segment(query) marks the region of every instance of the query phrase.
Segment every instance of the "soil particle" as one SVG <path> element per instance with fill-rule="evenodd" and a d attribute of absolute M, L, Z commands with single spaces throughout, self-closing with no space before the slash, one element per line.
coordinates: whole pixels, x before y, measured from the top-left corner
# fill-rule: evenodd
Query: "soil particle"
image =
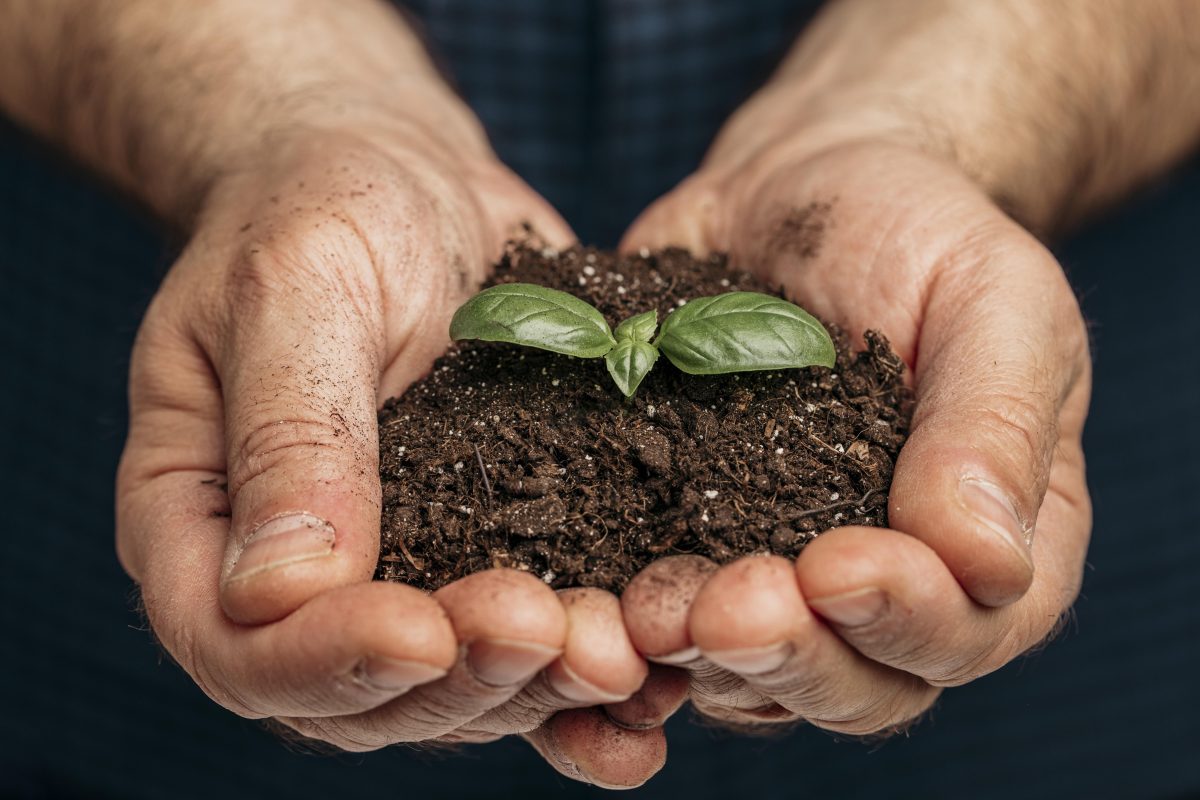
<path fill-rule="evenodd" d="M 832 202 L 813 202 L 806 206 L 793 208 L 781 219 L 774 232 L 769 238 L 772 249 L 778 252 L 786 253 L 804 260 L 814 259 L 819 255 L 829 222 L 832 209 Z"/>
<path fill-rule="evenodd" d="M 749 553 L 770 552 L 793 558 L 820 532 L 839 525 L 886 525 L 887 494 L 896 456 L 907 434 L 911 397 L 903 382 L 904 365 L 879 333 L 865 332 L 866 350 L 852 354 L 847 336 L 831 326 L 838 352 L 836 367 L 689 377 L 661 359 L 628 403 L 607 375 L 603 359 L 583 360 L 508 344 L 465 342 L 453 346 L 428 376 L 385 405 L 379 416 L 383 492 L 382 553 L 377 577 L 434 589 L 472 572 L 503 566 L 529 571 L 555 588 L 595 586 L 619 592 L 647 563 L 667 555 L 694 554 L 722 563 Z M 722 255 L 696 260 L 680 249 L 626 256 L 579 248 L 560 252 L 513 244 L 497 267 L 493 283 L 530 282 L 564 289 L 596 305 L 612 325 L 654 307 L 662 317 L 689 299 L 734 290 L 773 291 L 756 278 L 730 269 Z"/>

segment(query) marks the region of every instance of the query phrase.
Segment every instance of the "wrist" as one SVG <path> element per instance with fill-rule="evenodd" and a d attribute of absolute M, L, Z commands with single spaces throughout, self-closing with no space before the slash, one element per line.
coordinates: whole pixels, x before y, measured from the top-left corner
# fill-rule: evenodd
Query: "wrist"
<path fill-rule="evenodd" d="M 478 165 L 496 160 L 481 125 L 468 108 L 443 85 L 422 78 L 400 85 L 390 82 L 387 95 L 333 87 L 321 92 L 306 92 L 279 99 L 272 112 L 249 127 L 225 126 L 234 133 L 212 143 L 207 153 L 193 163 L 191 175 L 161 202 L 151 203 L 188 229 L 223 184 L 243 181 L 248 176 L 274 172 L 300 160 L 322 158 L 345 143 L 369 147 L 396 155 L 409 163 L 466 173 Z"/>
<path fill-rule="evenodd" d="M 873 100 L 871 91 L 812 92 L 812 87 L 775 82 L 764 89 L 731 117 L 706 155 L 703 166 L 706 173 L 717 183 L 730 183 L 738 196 L 753 197 L 778 175 L 833 151 L 875 146 L 897 151 L 909 151 L 940 162 L 965 175 L 995 198 L 986 182 L 970 172 L 961 161 L 961 153 L 944 127 L 927 116 L 909 113 L 901 106 Z"/>
<path fill-rule="evenodd" d="M 1127 20 L 1118 9 L 1067 9 L 1035 3 L 987 4 L 914 3 L 902 13 L 878 0 L 844 0 L 833 4 L 811 27 L 768 85 L 733 117 L 711 150 L 709 164 L 731 164 L 768 153 L 793 157 L 856 141 L 875 140 L 916 149 L 957 167 L 1018 220 L 1038 232 L 1051 229 L 1122 187 L 1106 167 L 1112 160 L 1130 160 L 1116 149 L 1116 131 L 1130 127 L 1138 117 L 1129 84 L 1153 38 L 1147 34 L 1134 43 L 1121 40 Z M 1142 151 L 1152 150 L 1143 136 Z"/>
<path fill-rule="evenodd" d="M 431 138 L 468 153 L 486 148 L 486 141 L 470 114 L 443 81 L 420 39 L 385 0 L 285 0 L 263 4 L 249 0 L 128 0 L 88 3 L 70 0 L 20 3 L 0 15 L 13 24 L 0 27 L 0 102 L 17 120 L 48 137 L 176 225 L 189 229 L 212 188 L 227 173 L 253 170 L 257 161 L 272 159 L 274 145 L 307 129 L 328 130 L 378 126 L 393 118 L 398 124 L 432 129 Z"/>

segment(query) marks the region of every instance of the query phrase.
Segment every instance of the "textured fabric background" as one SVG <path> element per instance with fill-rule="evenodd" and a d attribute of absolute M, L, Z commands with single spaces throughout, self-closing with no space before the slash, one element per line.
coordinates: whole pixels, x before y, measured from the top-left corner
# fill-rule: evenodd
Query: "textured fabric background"
<path fill-rule="evenodd" d="M 0 797 L 227 798 L 597 796 L 600 792 L 562 780 L 515 740 L 446 757 L 397 748 L 364 756 L 325 757 L 296 753 L 260 728 L 212 705 L 176 667 L 162 660 L 131 609 L 131 587 L 112 554 L 112 480 L 125 426 L 124 383 L 129 348 L 140 314 L 171 257 L 170 247 L 145 220 L 12 128 L 0 125 L 0 461 L 0 565 Z M 670 724 L 671 755 L 665 771 L 635 795 L 649 797 L 1166 798 L 1200 796 L 1200 688 L 1200 605 L 1195 602 L 1200 549 L 1194 501 L 1200 480 L 1200 313 L 1199 233 L 1200 163 L 1195 162 L 1057 249 L 1095 326 L 1096 390 L 1086 441 L 1097 518 L 1090 565 L 1075 624 L 1053 646 L 969 686 L 947 692 L 934 714 L 908 737 L 868 746 L 802 728 L 768 740 L 736 738 L 690 724 L 685 713 Z M 431 0 L 414 4 L 432 42 L 491 132 L 499 153 L 561 209 L 585 240 L 610 245 L 641 207 L 692 169 L 724 116 L 762 80 L 803 21 L 792 2 Z"/>

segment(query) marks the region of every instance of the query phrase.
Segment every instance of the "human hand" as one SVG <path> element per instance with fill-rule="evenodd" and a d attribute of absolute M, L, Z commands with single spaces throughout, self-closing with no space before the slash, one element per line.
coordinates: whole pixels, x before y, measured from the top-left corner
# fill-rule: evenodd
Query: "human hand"
<path fill-rule="evenodd" d="M 448 320 L 455 307 L 473 291 L 517 224 L 528 221 L 547 241 L 565 243 L 573 236 L 554 212 L 481 146 L 469 152 L 445 146 L 416 124 L 306 131 L 277 138 L 251 168 L 221 178 L 209 193 L 193 237 L 150 306 L 134 347 L 130 383 L 130 431 L 117 482 L 118 546 L 122 563 L 140 585 L 146 613 L 161 643 L 214 701 L 247 718 L 276 717 L 302 733 L 354 751 L 429 740 L 476 741 L 527 731 L 541 742 L 553 733 L 536 731 L 557 710 L 625 700 L 641 685 L 648 667 L 628 642 L 616 597 L 596 590 L 573 590 L 558 597 L 539 580 L 517 571 L 494 570 L 469 576 L 429 596 L 411 587 L 370 581 L 378 558 L 380 507 L 376 406 L 424 373 L 447 344 Z M 662 732 L 625 733 L 605 721 L 556 742 L 560 750 L 611 733 L 622 743 L 587 776 L 601 783 L 638 783 L 662 766 Z M 553 729 L 571 732 L 587 711 L 555 720 Z"/>
<path fill-rule="evenodd" d="M 640 216 L 622 243 L 625 249 L 671 245 L 730 252 L 732 264 L 758 272 L 812 312 L 858 335 L 867 327 L 881 330 L 911 369 L 917 401 L 910 436 L 899 457 L 889 499 L 889 529 L 847 527 L 826 532 L 807 547 L 794 564 L 775 556 L 748 557 L 719 568 L 699 557 L 680 556 L 651 564 L 622 595 L 626 624 L 637 649 L 654 661 L 684 666 L 692 676 L 692 702 L 700 712 L 728 721 L 758 723 L 804 719 L 829 730 L 857 735 L 896 730 L 931 706 L 943 687 L 965 683 L 998 668 L 1048 637 L 1078 593 L 1091 522 L 1081 440 L 1091 380 L 1086 331 L 1073 293 L 1051 254 L 1002 212 L 955 166 L 885 137 L 850 140 L 783 138 L 766 146 L 740 146 L 736 133 L 757 128 L 736 118 L 702 169 Z"/>

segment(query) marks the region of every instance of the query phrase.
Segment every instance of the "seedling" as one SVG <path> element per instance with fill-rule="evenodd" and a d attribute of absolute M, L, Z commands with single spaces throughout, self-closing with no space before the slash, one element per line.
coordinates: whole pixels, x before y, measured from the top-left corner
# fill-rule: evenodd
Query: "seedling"
<path fill-rule="evenodd" d="M 532 284 L 516 283 L 493 286 L 475 295 L 457 310 L 449 326 L 452 340 L 474 339 L 512 343 L 582 358 L 605 358 L 610 376 L 627 398 L 632 396 L 661 353 L 684 373 L 703 375 L 835 365 L 835 349 L 829 334 L 818 320 L 799 307 L 780 298 L 756 292 L 733 292 L 693 299 L 669 313 L 659 328 L 655 309 L 626 319 L 613 332 L 601 313 L 590 304 L 568 293 Z"/>

